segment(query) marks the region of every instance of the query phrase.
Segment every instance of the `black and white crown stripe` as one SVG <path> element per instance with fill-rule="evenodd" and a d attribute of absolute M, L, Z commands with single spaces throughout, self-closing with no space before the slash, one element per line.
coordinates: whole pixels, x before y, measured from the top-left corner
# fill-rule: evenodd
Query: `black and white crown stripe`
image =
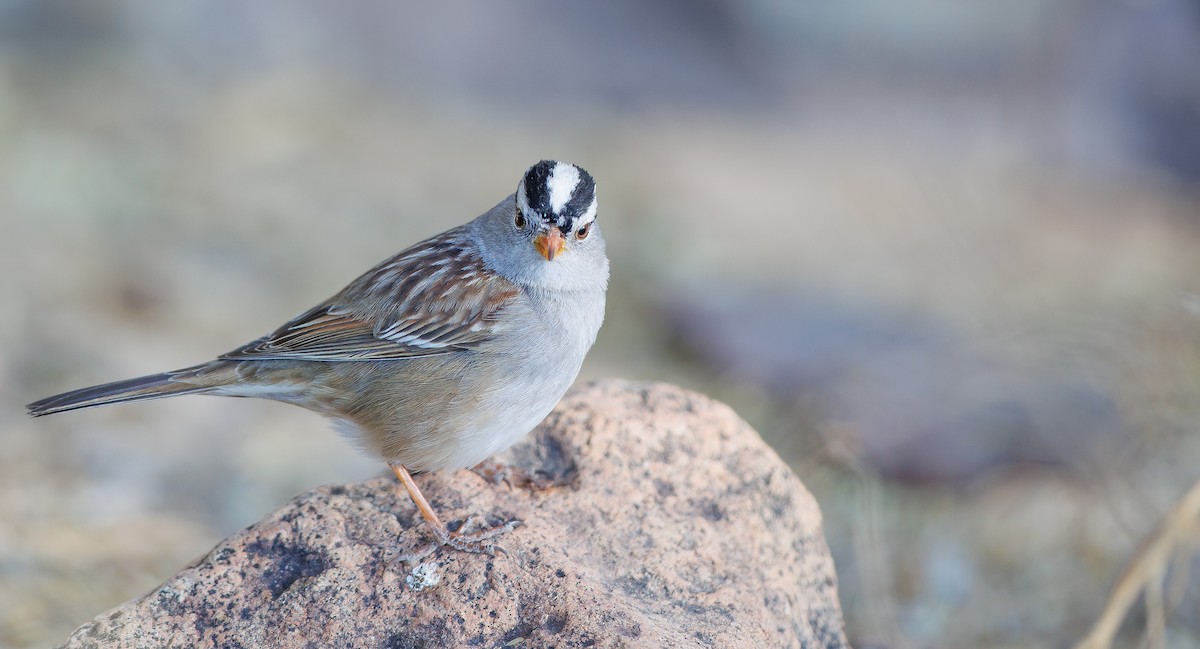
<path fill-rule="evenodd" d="M 530 215 L 539 215 L 543 220 L 554 224 L 564 231 L 570 231 L 574 228 L 593 222 L 597 213 L 597 203 L 594 180 L 588 172 L 572 164 L 557 161 L 543 160 L 530 168 L 525 174 L 522 184 L 522 191 L 518 192 L 518 206 Z"/>

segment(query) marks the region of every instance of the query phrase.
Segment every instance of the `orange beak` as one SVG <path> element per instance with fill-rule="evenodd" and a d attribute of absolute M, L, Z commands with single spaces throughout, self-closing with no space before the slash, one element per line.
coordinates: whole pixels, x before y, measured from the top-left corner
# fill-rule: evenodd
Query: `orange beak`
<path fill-rule="evenodd" d="M 555 257 L 561 254 L 565 251 L 565 240 L 559 228 L 552 226 L 548 232 L 538 235 L 534 240 L 534 245 L 537 250 L 543 257 L 549 261 L 553 261 Z"/>

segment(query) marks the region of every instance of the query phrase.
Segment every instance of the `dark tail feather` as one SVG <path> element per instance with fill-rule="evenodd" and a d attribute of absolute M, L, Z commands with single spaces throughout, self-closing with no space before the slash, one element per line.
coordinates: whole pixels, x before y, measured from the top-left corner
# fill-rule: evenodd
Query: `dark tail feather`
<path fill-rule="evenodd" d="M 178 395 L 205 392 L 214 388 L 210 385 L 198 385 L 194 383 L 179 382 L 174 379 L 182 371 L 161 373 L 84 388 L 46 398 L 27 405 L 28 414 L 37 417 L 62 412 L 105 405 L 153 399 Z"/>

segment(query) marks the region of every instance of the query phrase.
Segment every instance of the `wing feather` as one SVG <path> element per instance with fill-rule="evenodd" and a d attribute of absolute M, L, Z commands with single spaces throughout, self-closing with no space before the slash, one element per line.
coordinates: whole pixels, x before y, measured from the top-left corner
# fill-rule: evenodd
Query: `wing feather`
<path fill-rule="evenodd" d="M 493 337 L 501 326 L 496 316 L 521 293 L 513 284 L 486 269 L 483 260 L 468 239 L 465 225 L 420 243 L 379 264 L 329 300 L 300 315 L 271 334 L 222 356 L 230 360 L 274 359 L 328 361 L 381 360 L 409 358 L 476 348 Z"/>

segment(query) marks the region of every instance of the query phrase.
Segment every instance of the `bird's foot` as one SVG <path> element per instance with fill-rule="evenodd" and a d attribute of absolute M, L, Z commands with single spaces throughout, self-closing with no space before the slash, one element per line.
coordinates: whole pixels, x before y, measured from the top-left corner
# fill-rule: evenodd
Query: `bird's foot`
<path fill-rule="evenodd" d="M 498 485 L 502 482 L 510 487 L 523 488 L 532 491 L 542 491 L 567 484 L 567 481 L 558 481 L 537 472 L 531 472 L 521 467 L 501 464 L 492 460 L 486 460 L 469 469 L 491 484 Z"/>
<path fill-rule="evenodd" d="M 507 556 L 508 552 L 504 548 L 495 544 L 494 539 L 510 531 L 522 523 L 519 519 L 470 532 L 463 531 L 471 519 L 458 528 L 453 532 L 441 527 L 429 527 L 434 532 L 435 540 L 413 552 L 397 556 L 396 560 L 407 563 L 418 563 L 444 547 L 463 552 L 494 556 L 497 551 Z"/>
<path fill-rule="evenodd" d="M 498 485 L 502 482 L 512 486 L 509 480 L 512 470 L 509 466 L 500 463 L 493 460 L 487 459 L 468 469 L 492 485 Z"/>
<path fill-rule="evenodd" d="M 522 523 L 520 520 L 512 520 L 505 523 L 490 526 L 476 531 L 466 532 L 462 530 L 471 522 L 469 518 L 467 522 L 455 532 L 446 532 L 444 537 L 438 539 L 441 545 L 453 548 L 464 552 L 493 554 L 497 551 L 508 554 L 502 547 L 495 545 L 494 539 L 510 531 Z"/>

